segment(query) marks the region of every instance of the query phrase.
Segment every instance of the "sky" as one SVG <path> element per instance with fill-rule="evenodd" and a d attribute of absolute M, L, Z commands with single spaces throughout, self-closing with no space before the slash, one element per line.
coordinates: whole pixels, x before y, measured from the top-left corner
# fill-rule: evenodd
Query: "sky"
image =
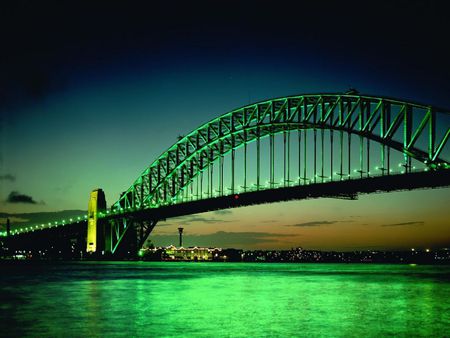
<path fill-rule="evenodd" d="M 155 1 L 145 5 L 140 2 L 100 2 L 16 1 L 12 4 L 0 4 L 0 34 L 2 45 L 0 62 L 0 212 L 11 214 L 54 212 L 64 210 L 86 210 L 90 190 L 100 187 L 105 191 L 108 205 L 114 203 L 148 165 L 175 142 L 179 135 L 185 135 L 204 123 L 235 108 L 264 99 L 304 93 L 341 92 L 353 87 L 366 94 L 394 97 L 450 108 L 450 49 L 447 36 L 450 27 L 441 1 L 345 1 L 283 2 L 221 1 L 209 2 Z M 325 199 L 279 203 L 194 215 L 159 223 L 149 239 L 157 245 L 176 243 L 176 227 L 184 224 L 187 244 L 266 249 L 296 247 L 343 250 L 380 248 L 441 247 L 450 245 L 449 211 L 446 203 L 450 196 L 449 188 L 362 196 L 356 201 Z"/>

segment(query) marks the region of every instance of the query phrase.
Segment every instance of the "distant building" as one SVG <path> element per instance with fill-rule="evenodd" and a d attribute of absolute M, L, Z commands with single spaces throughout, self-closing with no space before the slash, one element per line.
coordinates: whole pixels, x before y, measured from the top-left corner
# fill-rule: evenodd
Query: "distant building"
<path fill-rule="evenodd" d="M 151 256 L 155 256 L 155 254 L 160 253 L 159 258 L 165 261 L 202 261 L 225 260 L 226 258 L 223 254 L 221 248 L 192 247 L 187 247 L 187 248 L 170 245 L 171 246 L 165 247 L 142 249 L 140 255 L 144 257 Z"/>
<path fill-rule="evenodd" d="M 218 259 L 221 253 L 222 249 L 220 248 L 189 247 L 188 248 L 180 247 L 178 248 L 172 245 L 165 248 L 166 261 L 167 260 L 195 261 L 210 261 L 214 259 Z"/>

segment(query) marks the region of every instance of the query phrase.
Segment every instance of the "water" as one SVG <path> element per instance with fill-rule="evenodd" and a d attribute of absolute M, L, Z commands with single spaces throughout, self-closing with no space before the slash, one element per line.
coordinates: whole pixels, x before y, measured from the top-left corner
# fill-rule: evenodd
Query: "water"
<path fill-rule="evenodd" d="M 182 337 L 358 337 L 403 336 L 441 337 L 450 335 L 450 266 L 438 266 L 314 264 L 267 264 L 122 262 L 118 263 L 80 263 L 0 265 L 0 335 L 6 337 L 24 336 L 29 337 Z"/>

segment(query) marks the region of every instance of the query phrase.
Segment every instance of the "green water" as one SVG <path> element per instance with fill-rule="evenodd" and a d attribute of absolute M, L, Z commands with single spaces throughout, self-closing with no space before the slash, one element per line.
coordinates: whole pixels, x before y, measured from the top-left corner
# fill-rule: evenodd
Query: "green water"
<path fill-rule="evenodd" d="M 24 336 L 33 337 L 295 337 L 366 337 L 405 336 L 441 337 L 450 335 L 450 266 L 357 265 L 331 264 L 263 264 L 126 262 L 117 263 L 31 264 L 10 265 L 0 264 L 0 335 L 6 337 Z"/>

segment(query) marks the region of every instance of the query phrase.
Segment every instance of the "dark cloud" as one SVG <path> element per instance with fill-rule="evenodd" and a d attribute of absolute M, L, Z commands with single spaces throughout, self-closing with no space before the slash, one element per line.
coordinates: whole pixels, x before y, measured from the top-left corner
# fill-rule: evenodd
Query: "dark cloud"
<path fill-rule="evenodd" d="M 424 223 L 424 221 L 411 221 L 407 222 L 395 223 L 389 224 L 385 224 L 379 225 L 382 227 L 394 227 L 401 226 L 418 225 L 423 225 Z"/>
<path fill-rule="evenodd" d="M 0 175 L 0 181 L 9 181 L 14 182 L 16 179 L 16 177 L 10 174 L 6 174 L 4 175 Z"/>
<path fill-rule="evenodd" d="M 221 215 L 227 215 L 232 214 L 232 211 L 228 209 L 224 209 L 222 210 L 217 210 L 213 212 L 214 214 Z"/>
<path fill-rule="evenodd" d="M 301 223 L 295 224 L 286 225 L 284 226 L 299 227 L 312 227 L 317 226 L 334 224 L 340 222 L 338 221 L 312 221 L 310 222 Z"/>
<path fill-rule="evenodd" d="M 278 244 L 279 241 L 286 241 L 286 237 L 292 237 L 292 234 L 282 234 L 263 232 L 229 232 L 219 231 L 211 234 L 190 234 L 186 231 L 184 238 L 184 246 L 194 246 L 217 247 L 233 247 L 238 248 L 252 246 L 256 247 L 265 244 Z M 148 238 L 156 245 L 161 246 L 165 246 L 178 243 L 178 235 L 160 235 L 152 235 Z"/>
<path fill-rule="evenodd" d="M 185 221 L 186 223 L 197 222 L 201 222 L 210 224 L 215 223 L 230 222 L 230 221 L 219 219 L 214 218 L 198 217 L 191 217 Z"/>
<path fill-rule="evenodd" d="M 195 216 L 187 216 L 172 218 L 170 224 L 181 224 L 179 223 L 188 224 L 194 222 L 201 222 L 209 224 L 217 223 L 221 223 L 232 222 L 228 220 L 219 219 L 215 218 L 209 218 L 201 216 L 197 216 L 193 215 Z"/>
<path fill-rule="evenodd" d="M 11 193 L 9 194 L 7 199 L 6 202 L 11 203 L 18 203 L 33 204 L 37 204 L 37 202 L 30 196 L 23 194 L 18 193 L 20 192 L 15 191 L 11 191 Z"/>

